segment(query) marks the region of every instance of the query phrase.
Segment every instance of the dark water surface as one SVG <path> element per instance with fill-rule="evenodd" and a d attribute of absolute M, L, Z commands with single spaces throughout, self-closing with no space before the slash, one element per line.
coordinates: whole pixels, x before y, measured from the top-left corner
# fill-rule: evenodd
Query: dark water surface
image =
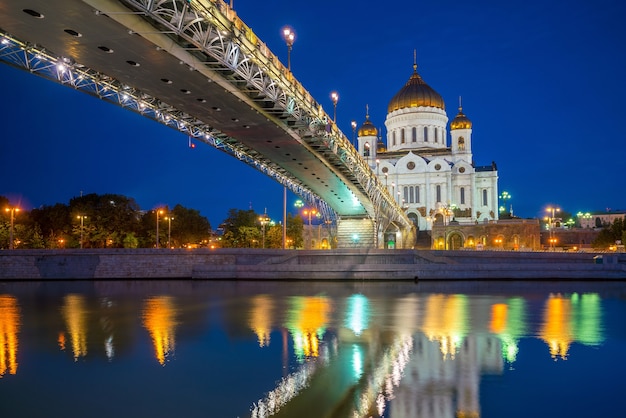
<path fill-rule="evenodd" d="M 221 282 L 169 280 L 149 281 L 0 282 L 0 417 L 296 417 L 300 418 L 413 417 L 626 417 L 626 296 L 626 284 L 601 282 L 537 283 L 462 282 L 444 283 L 262 282 Z"/>

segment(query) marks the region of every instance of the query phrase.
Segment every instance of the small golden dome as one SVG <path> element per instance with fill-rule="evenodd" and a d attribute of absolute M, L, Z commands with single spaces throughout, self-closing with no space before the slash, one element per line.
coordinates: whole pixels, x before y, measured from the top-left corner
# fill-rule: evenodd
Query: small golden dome
<path fill-rule="evenodd" d="M 369 116 L 366 116 L 366 120 L 363 124 L 359 129 L 358 132 L 358 136 L 360 137 L 371 136 L 377 136 L 378 132 L 377 129 L 369 119 Z"/>
<path fill-rule="evenodd" d="M 442 97 L 423 80 L 417 72 L 417 65 L 414 63 L 414 71 L 410 78 L 405 85 L 392 99 L 389 103 L 388 108 L 389 113 L 399 109 L 421 107 L 421 106 L 430 107 L 434 107 L 445 110 L 445 105 Z"/>
<path fill-rule="evenodd" d="M 453 120 L 450 125 L 450 129 L 452 130 L 461 129 L 471 129 L 472 127 L 472 122 L 464 115 L 462 111 L 462 107 L 459 107 L 459 112 L 455 118 Z"/>

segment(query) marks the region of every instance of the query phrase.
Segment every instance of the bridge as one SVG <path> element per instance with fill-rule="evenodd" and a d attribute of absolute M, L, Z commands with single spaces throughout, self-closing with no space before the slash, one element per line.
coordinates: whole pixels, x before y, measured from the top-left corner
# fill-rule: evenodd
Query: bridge
<path fill-rule="evenodd" d="M 32 0 L 27 3 L 0 0 L 0 61 L 94 96 L 154 120 L 227 153 L 274 179 L 318 209 L 327 222 L 336 222 L 337 247 L 381 247 L 383 233 L 396 232 L 396 248 L 411 248 L 416 234 L 414 225 L 362 157 L 321 106 L 269 49 L 223 0 Z"/>

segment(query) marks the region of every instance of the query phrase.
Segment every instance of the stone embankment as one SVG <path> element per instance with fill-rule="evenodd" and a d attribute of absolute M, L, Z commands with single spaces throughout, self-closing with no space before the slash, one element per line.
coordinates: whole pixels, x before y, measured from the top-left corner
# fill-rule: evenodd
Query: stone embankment
<path fill-rule="evenodd" d="M 585 253 L 478 251 L 395 250 L 349 249 L 322 251 L 240 249 L 194 250 L 141 249 L 78 249 L 72 250 L 0 250 L 0 280 L 61 280 L 176 279 L 235 280 L 513 280 L 626 280 L 626 253 Z"/>

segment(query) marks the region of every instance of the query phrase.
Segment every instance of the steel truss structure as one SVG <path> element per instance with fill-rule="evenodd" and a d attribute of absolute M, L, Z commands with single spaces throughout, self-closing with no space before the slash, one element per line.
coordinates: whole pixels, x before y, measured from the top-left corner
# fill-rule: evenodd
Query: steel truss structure
<path fill-rule="evenodd" d="M 412 230 L 413 225 L 400 206 L 374 174 L 369 166 L 322 108 L 274 55 L 236 15 L 225 2 L 218 0 L 118 0 L 119 3 L 144 19 L 160 33 L 169 37 L 195 57 L 200 64 L 219 74 L 274 120 L 278 119 L 298 134 L 301 144 L 315 154 L 347 183 L 352 185 L 369 198 L 370 202 L 360 202 L 371 218 L 381 219 L 407 230 Z M 160 100 L 106 75 L 88 68 L 66 57 L 59 57 L 39 46 L 27 44 L 7 34 L 0 33 L 0 59 L 12 65 L 134 111 L 227 153 L 235 157 L 282 184 L 320 210 L 325 219 L 336 220 L 338 215 L 323 199 L 283 168 L 226 134 Z"/>

